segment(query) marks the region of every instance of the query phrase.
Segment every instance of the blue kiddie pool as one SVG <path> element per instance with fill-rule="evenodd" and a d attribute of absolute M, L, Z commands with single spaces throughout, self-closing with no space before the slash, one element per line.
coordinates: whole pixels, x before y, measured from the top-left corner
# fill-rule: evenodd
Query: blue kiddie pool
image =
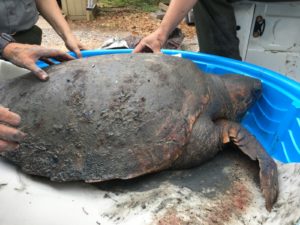
<path fill-rule="evenodd" d="M 219 74 L 235 73 L 253 77 L 261 80 L 263 84 L 263 95 L 247 113 L 241 122 L 260 142 L 272 157 L 284 163 L 295 162 L 300 162 L 300 84 L 284 76 L 277 73 L 261 67 L 231 59 L 205 54 L 174 50 L 163 50 L 163 54 L 174 55 L 180 54 L 182 58 L 192 60 L 203 72 Z M 99 55 L 114 54 L 130 54 L 132 50 L 128 49 L 104 50 L 83 51 L 83 57 L 90 57 Z M 47 64 L 40 62 L 37 64 L 42 67 L 48 66 Z"/>

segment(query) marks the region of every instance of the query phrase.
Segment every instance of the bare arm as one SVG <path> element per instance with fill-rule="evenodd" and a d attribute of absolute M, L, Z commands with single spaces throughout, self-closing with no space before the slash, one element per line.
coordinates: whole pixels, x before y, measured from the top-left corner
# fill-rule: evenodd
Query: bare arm
<path fill-rule="evenodd" d="M 167 36 L 170 34 L 183 19 L 196 3 L 198 1 L 196 0 L 172 0 L 165 15 L 161 24 L 158 29 L 160 29 L 163 34 Z"/>
<path fill-rule="evenodd" d="M 153 52 L 160 52 L 161 47 L 162 48 L 166 41 L 169 35 L 176 27 L 182 20 L 197 2 L 197 0 L 172 0 L 164 17 L 163 20 L 158 28 L 158 29 L 148 36 L 141 40 L 141 41 L 134 50 L 134 53 L 147 51 L 146 50 L 146 48 L 150 48 Z"/>
<path fill-rule="evenodd" d="M 70 28 L 67 22 L 64 18 L 61 12 L 56 0 L 36 0 L 36 4 L 38 9 L 41 14 L 50 24 L 64 41 L 68 49 L 75 52 L 78 57 L 81 57 L 80 49 L 84 49 L 84 48 L 76 39 L 72 33 Z"/>

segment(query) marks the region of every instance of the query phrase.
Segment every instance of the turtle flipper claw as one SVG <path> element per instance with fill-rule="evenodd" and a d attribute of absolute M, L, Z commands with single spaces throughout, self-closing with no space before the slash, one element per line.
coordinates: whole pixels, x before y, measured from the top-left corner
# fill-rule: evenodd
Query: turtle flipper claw
<path fill-rule="evenodd" d="M 265 199 L 265 203 L 266 209 L 270 212 L 272 208 L 272 207 L 276 200 L 278 195 L 278 175 L 276 163 L 272 160 L 266 159 L 257 159 L 259 160 L 260 170 L 260 185 L 263 195 Z"/>

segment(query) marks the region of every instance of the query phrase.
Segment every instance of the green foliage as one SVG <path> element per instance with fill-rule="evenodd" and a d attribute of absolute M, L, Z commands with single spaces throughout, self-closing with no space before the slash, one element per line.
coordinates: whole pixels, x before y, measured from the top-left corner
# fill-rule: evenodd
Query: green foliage
<path fill-rule="evenodd" d="M 158 4 L 161 1 L 159 0 L 100 0 L 100 5 L 104 6 L 105 7 L 127 7 L 136 9 L 144 11 L 153 11 L 157 10 Z"/>

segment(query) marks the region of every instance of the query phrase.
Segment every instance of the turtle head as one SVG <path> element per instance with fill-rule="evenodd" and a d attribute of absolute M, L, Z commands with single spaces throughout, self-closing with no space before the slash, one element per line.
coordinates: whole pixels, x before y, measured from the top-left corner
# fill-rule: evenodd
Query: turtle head
<path fill-rule="evenodd" d="M 230 98 L 230 101 L 232 106 L 232 110 L 231 115 L 239 120 L 244 116 L 247 111 L 253 104 L 261 95 L 262 91 L 262 85 L 260 80 L 246 76 L 242 75 L 234 74 L 228 74 L 223 76 L 222 77 L 225 85 Z"/>

